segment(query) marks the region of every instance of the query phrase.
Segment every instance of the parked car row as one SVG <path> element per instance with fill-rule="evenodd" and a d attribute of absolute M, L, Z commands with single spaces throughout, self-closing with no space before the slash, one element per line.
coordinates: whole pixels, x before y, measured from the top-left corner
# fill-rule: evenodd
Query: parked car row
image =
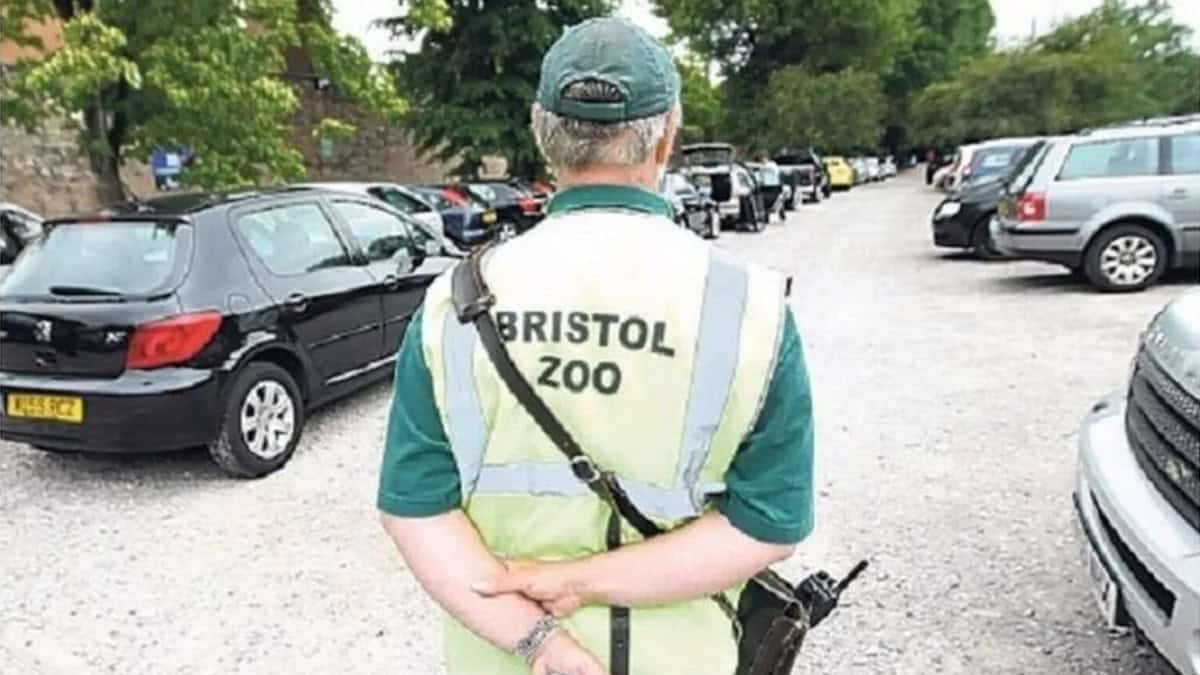
<path fill-rule="evenodd" d="M 974 250 L 976 256 L 987 259 L 1007 257 L 1059 264 L 1103 291 L 1137 291 L 1155 284 L 1168 270 L 1200 270 L 1200 118 L 1169 119 L 1091 130 L 1068 136 L 994 141 L 962 149 L 960 157 L 972 157 L 964 177 L 948 179 L 958 188 L 936 207 L 931 217 L 934 245 Z"/>
<path fill-rule="evenodd" d="M 874 157 L 874 173 L 868 173 L 864 157 L 861 172 L 841 156 L 822 156 L 812 147 L 785 148 L 758 162 L 737 161 L 734 147 L 727 143 L 696 143 L 682 147 L 683 165 L 664 182 L 663 192 L 671 199 L 682 198 L 693 190 L 698 194 L 687 197 L 693 205 L 681 222 L 707 237 L 715 237 L 721 229 L 739 229 L 752 232 L 761 231 L 776 215 L 780 221 L 786 220 L 786 212 L 795 210 L 805 203 L 819 203 L 830 196 L 834 190 L 848 190 L 860 182 L 879 180 L 896 175 L 897 167 L 891 156 L 882 161 Z"/>

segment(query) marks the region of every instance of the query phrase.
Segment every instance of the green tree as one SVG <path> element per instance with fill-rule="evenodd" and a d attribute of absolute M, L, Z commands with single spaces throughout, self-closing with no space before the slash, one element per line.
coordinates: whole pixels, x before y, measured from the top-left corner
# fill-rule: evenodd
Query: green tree
<path fill-rule="evenodd" d="M 57 19 L 64 23 L 64 47 L 43 58 L 21 63 L 3 84 L 4 122 L 32 127 L 63 115 L 81 114 L 85 123 L 84 142 L 102 184 L 102 199 L 123 198 L 120 168 L 127 157 L 146 157 L 154 147 L 190 148 L 197 159 L 183 176 L 185 182 L 212 189 L 300 178 L 303 174 L 302 156 L 286 142 L 290 135 L 289 120 L 298 103 L 290 85 L 282 79 L 287 51 L 302 48 L 311 54 L 316 67 L 336 88 L 387 116 L 398 117 L 405 108 L 389 77 L 370 61 L 358 41 L 334 35 L 328 26 L 329 0 L 209 0 L 202 3 L 169 0 L 5 0 L 1 16 L 7 35 L 27 44 L 37 42 L 21 31 L 27 20 Z M 440 0 L 415 0 L 425 15 L 436 17 Z"/>
<path fill-rule="evenodd" d="M 829 73 L 851 68 L 882 74 L 891 70 L 894 54 L 908 43 L 916 0 L 809 0 L 803 3 L 792 0 L 653 0 L 657 12 L 667 20 L 674 34 L 699 56 L 713 59 L 722 67 L 724 100 L 737 113 L 728 115 L 728 130 L 734 140 L 750 148 L 764 144 L 763 132 L 769 125 L 765 106 L 759 105 L 766 97 L 771 74 L 790 66 L 802 66 L 812 73 Z"/>
<path fill-rule="evenodd" d="M 848 152 L 872 150 L 877 147 L 887 109 L 879 77 L 872 73 L 851 68 L 831 73 L 814 73 L 802 67 L 793 66 L 778 71 L 771 76 L 766 103 L 769 125 L 763 134 L 773 147 L 777 147 L 800 143 L 813 145 L 828 151 Z"/>
<path fill-rule="evenodd" d="M 724 121 L 724 110 L 721 89 L 711 81 L 704 66 L 691 61 L 679 61 L 677 65 L 681 76 L 681 102 L 683 109 L 684 125 L 680 132 L 681 142 L 686 143 L 700 142 L 714 140 L 719 133 Z"/>
<path fill-rule="evenodd" d="M 410 98 L 414 109 L 406 121 L 419 148 L 443 161 L 458 161 L 456 172 L 467 177 L 478 174 L 485 156 L 504 156 L 511 175 L 538 176 L 545 170 L 529 130 L 529 110 L 535 96 L 542 57 L 566 26 L 612 11 L 612 0 L 448 0 L 450 23 L 439 30 L 426 30 L 424 22 L 413 20 L 411 14 L 381 21 L 395 36 L 421 40 L 418 52 L 401 56 L 393 65 L 399 87 Z"/>
<path fill-rule="evenodd" d="M 889 104 L 889 116 L 885 145 L 897 151 L 909 141 L 909 124 L 912 100 L 928 85 L 950 78 L 961 65 L 987 54 L 991 48 L 990 36 L 996 22 L 988 0 L 918 0 L 911 25 L 911 41 L 896 53 L 894 66 L 884 79 L 883 85 Z"/>
<path fill-rule="evenodd" d="M 949 80 L 933 84 L 922 92 L 913 107 L 913 122 L 918 137 L 929 144 L 946 145 L 991 137 L 1063 133 L 1081 128 L 1148 116 L 1200 111 L 1200 56 L 1187 48 L 1189 30 L 1171 21 L 1162 2 L 1152 0 L 1133 7 L 1113 0 L 1024 47 L 993 54 L 966 65 Z"/>

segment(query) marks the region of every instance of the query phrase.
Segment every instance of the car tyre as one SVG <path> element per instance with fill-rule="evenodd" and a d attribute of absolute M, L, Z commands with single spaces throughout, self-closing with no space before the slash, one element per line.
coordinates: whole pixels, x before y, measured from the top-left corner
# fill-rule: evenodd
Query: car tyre
<path fill-rule="evenodd" d="M 292 375 L 274 363 L 252 362 L 239 372 L 228 389 L 219 434 L 207 447 L 215 464 L 236 477 L 257 478 L 276 471 L 289 461 L 301 437 L 305 415 L 303 397 Z"/>
<path fill-rule="evenodd" d="M 1162 238 L 1149 228 L 1135 224 L 1121 224 L 1102 231 L 1086 249 L 1083 270 L 1089 282 L 1098 289 L 1107 292 L 1130 292 L 1142 290 L 1154 284 L 1166 270 L 1168 250 Z"/>
<path fill-rule="evenodd" d="M 972 231 L 971 240 L 971 247 L 976 258 L 986 261 L 1002 260 L 1006 257 L 995 245 L 991 238 L 990 227 L 991 215 L 989 214 L 978 221 Z"/>

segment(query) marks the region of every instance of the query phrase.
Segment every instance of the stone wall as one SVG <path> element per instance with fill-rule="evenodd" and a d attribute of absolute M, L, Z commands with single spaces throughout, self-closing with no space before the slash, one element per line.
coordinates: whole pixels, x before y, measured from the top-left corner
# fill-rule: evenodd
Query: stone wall
<path fill-rule="evenodd" d="M 385 180 L 405 183 L 440 182 L 447 178 L 451 166 L 421 158 L 402 129 L 391 126 L 331 93 L 297 86 L 300 105 L 293 119 L 292 141 L 304 154 L 309 180 Z M 72 119 L 48 123 L 35 133 L 0 125 L 0 201 L 13 202 L 48 217 L 55 217 L 90 212 L 101 206 L 97 178 L 79 144 L 79 124 Z M 354 138 L 334 143 L 331 156 L 325 157 L 311 131 L 322 118 L 331 116 L 349 122 L 358 127 Z M 148 165 L 128 160 L 122 168 L 122 179 L 137 196 L 146 197 L 157 194 Z"/>
<path fill-rule="evenodd" d="M 367 180 L 418 183 L 442 182 L 447 179 L 452 166 L 420 155 L 403 129 L 391 125 L 329 91 L 317 91 L 309 86 L 296 85 L 300 106 L 293 120 L 293 143 L 304 155 L 309 180 L 318 181 L 347 180 Z M 312 130 L 327 116 L 355 125 L 356 131 L 353 137 L 327 144 L 323 154 L 320 141 L 313 137 Z"/>
<path fill-rule="evenodd" d="M 93 211 L 101 205 L 98 190 L 98 180 L 79 144 L 79 125 L 70 119 L 47 122 L 41 130 L 33 133 L 7 126 L 0 126 L 0 201 L 13 202 L 49 218 Z M 147 165 L 130 162 L 122 170 L 123 181 L 137 194 L 144 195 L 154 191 L 154 183 Z"/>

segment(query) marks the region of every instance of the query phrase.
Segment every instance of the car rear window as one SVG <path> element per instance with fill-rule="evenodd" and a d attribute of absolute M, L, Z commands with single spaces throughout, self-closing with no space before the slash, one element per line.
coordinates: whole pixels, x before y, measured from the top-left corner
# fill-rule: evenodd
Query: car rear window
<path fill-rule="evenodd" d="M 7 297 L 57 298 L 77 300 L 153 295 L 170 289 L 181 276 L 191 243 L 191 225 L 173 221 L 121 221 L 53 224 L 20 255 L 10 273 L 0 285 L 0 295 Z"/>
<path fill-rule="evenodd" d="M 517 191 L 507 185 L 499 184 L 471 184 L 467 188 L 471 196 L 488 203 L 494 203 L 498 201 L 510 202 L 519 199 L 520 195 Z"/>
<path fill-rule="evenodd" d="M 974 155 L 973 162 L 973 169 L 978 173 L 998 173 L 1010 165 L 1021 153 L 1023 146 L 1004 146 L 981 150 Z"/>

